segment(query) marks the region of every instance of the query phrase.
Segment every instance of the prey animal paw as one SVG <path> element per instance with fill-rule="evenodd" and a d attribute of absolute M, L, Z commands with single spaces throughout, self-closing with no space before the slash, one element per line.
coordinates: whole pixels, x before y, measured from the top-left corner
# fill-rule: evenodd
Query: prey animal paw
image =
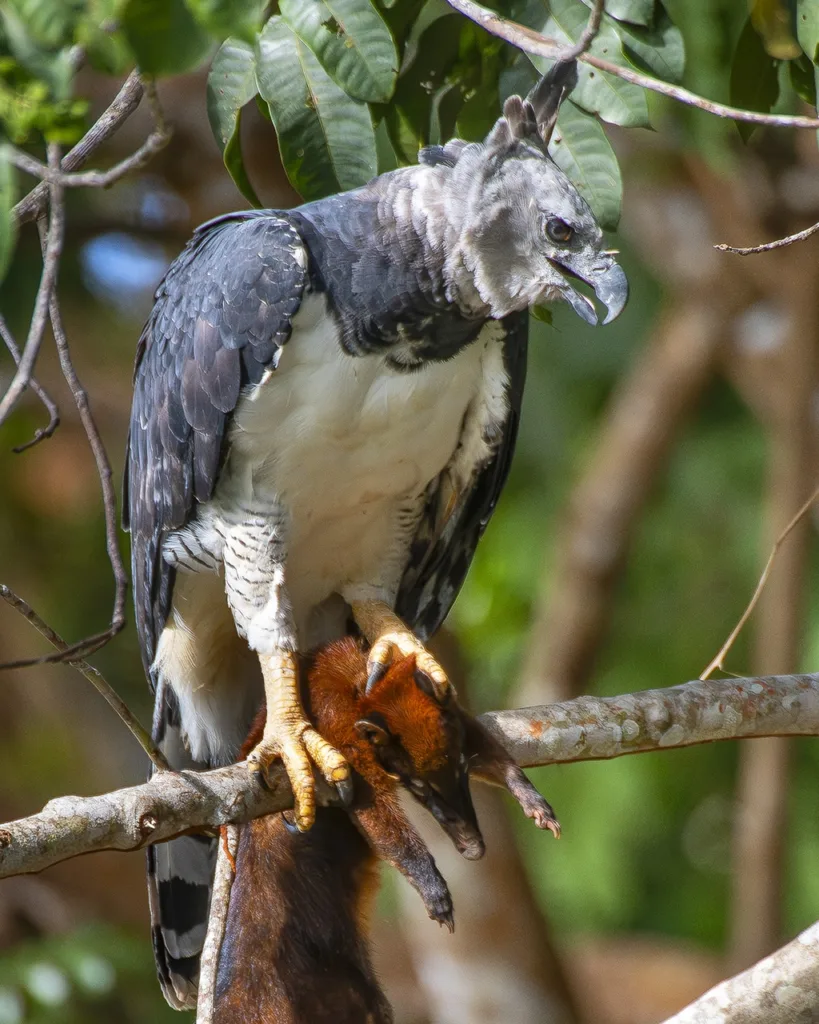
<path fill-rule="evenodd" d="M 425 898 L 425 904 L 429 917 L 441 925 L 446 927 L 450 933 L 454 932 L 455 925 L 452 898 L 447 888 L 444 891 Z"/>

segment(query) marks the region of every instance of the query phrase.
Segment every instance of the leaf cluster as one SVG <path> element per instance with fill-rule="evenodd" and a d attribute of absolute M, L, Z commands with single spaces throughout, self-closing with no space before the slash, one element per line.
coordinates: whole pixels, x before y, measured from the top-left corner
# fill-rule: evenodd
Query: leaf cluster
<path fill-rule="evenodd" d="M 795 93 L 812 106 L 816 106 L 819 71 L 819 6 L 812 0 L 798 0 L 792 5 L 780 0 L 757 0 L 739 36 L 732 63 L 730 81 L 731 103 L 746 109 L 769 112 L 781 101 L 783 80 L 787 80 Z M 747 141 L 756 126 L 747 123 L 738 125 L 741 136 Z"/>
<path fill-rule="evenodd" d="M 146 76 L 186 73 L 210 63 L 207 104 L 214 135 L 234 182 L 250 203 L 260 205 L 241 156 L 242 109 L 255 101 L 274 125 L 286 174 L 306 201 L 362 184 L 379 171 L 416 161 L 419 147 L 457 136 L 479 141 L 494 122 L 507 95 L 528 90 L 550 61 L 527 55 L 452 11 L 444 0 L 280 0 L 275 11 L 262 0 L 7 0 L 0 9 L 0 131 L 14 144 L 74 140 L 85 126 L 86 104 L 71 97 L 75 69 L 82 58 L 98 69 L 119 76 L 136 64 Z M 622 191 L 620 169 L 602 126 L 651 127 L 647 93 L 641 87 L 582 63 L 577 88 L 562 110 L 551 148 L 553 157 L 575 182 L 605 227 L 617 225 Z M 781 0 L 757 0 L 735 47 L 731 75 L 732 102 L 749 109 L 768 110 L 779 100 L 783 66 L 796 93 L 815 104 L 819 27 L 819 12 L 813 0 L 797 0 L 793 10 Z M 610 0 L 590 52 L 614 63 L 676 84 L 683 77 L 685 54 L 682 34 L 662 0 Z M 500 13 L 562 43 L 576 40 L 586 24 L 591 0 L 499 0 Z M 0 169 L 0 206 L 15 192 L 9 171 Z"/>

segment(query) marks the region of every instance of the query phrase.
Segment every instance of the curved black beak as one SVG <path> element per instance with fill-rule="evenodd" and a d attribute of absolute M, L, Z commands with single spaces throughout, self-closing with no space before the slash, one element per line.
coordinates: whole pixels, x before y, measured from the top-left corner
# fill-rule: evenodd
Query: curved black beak
<path fill-rule="evenodd" d="M 602 253 L 589 262 L 572 254 L 563 261 L 551 260 L 552 264 L 566 277 L 573 277 L 586 283 L 593 289 L 597 298 L 607 311 L 605 317 L 602 321 L 603 325 L 610 323 L 621 313 L 626 304 L 629 292 L 627 279 L 624 272 L 609 253 Z M 566 280 L 562 292 L 562 296 L 582 319 L 594 326 L 600 323 L 596 309 L 591 299 L 577 290 Z"/>

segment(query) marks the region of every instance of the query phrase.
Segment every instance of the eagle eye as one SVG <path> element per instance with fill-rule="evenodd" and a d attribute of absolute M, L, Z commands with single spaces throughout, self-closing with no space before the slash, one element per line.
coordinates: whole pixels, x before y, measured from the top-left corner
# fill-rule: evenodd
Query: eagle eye
<path fill-rule="evenodd" d="M 574 232 L 572 227 L 563 220 L 556 217 L 548 219 L 546 223 L 546 232 L 549 238 L 554 242 L 560 244 L 567 244 L 571 239 Z"/>

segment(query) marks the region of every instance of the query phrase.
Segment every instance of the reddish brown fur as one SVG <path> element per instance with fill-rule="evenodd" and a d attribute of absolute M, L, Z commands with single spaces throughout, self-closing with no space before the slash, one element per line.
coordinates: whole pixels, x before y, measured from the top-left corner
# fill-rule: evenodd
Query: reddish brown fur
<path fill-rule="evenodd" d="M 377 888 L 377 860 L 384 859 L 403 872 L 422 897 L 432 918 L 452 927 L 452 906 L 447 887 L 425 846 L 397 803 L 399 784 L 381 764 L 387 746 L 376 749 L 355 723 L 380 716 L 397 748 L 404 784 L 432 773 L 441 787 L 463 775 L 460 812 L 454 802 L 441 822 L 457 844 L 464 837 L 470 856 L 481 855 L 482 845 L 469 798 L 464 767 L 466 754 L 485 778 L 508 787 L 541 828 L 555 825 L 551 810 L 501 748 L 451 699 L 444 707 L 416 683 L 413 657 L 395 664 L 369 695 L 366 691 L 366 654 L 350 637 L 322 648 L 302 676 L 307 678 L 306 708 L 319 732 L 346 757 L 355 770 L 355 796 L 352 808 L 321 808 L 311 832 L 293 835 L 278 814 L 242 826 L 217 982 L 213 1024 L 391 1024 L 393 1015 L 374 975 L 366 939 L 368 913 Z M 259 714 L 244 749 L 250 750 L 262 735 L 264 711 Z"/>

